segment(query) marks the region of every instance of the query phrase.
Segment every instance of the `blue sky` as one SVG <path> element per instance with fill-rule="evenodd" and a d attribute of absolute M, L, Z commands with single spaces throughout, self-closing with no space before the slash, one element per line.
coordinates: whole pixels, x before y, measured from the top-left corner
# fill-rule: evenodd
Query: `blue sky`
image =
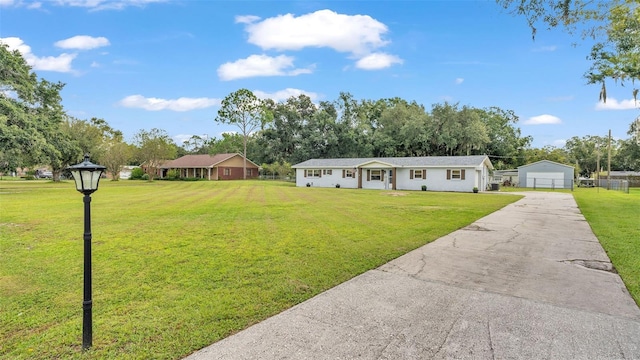
<path fill-rule="evenodd" d="M 239 88 L 251 89 L 258 96 L 281 101 L 304 92 L 315 101 L 334 101 L 343 90 L 358 99 L 402 98 L 423 104 L 429 110 L 434 103 L 452 102 L 479 108 L 494 106 L 517 113 L 522 134 L 533 136 L 533 147 L 562 146 L 571 136 L 606 135 L 610 128 L 614 138 L 628 138 L 626 131 L 639 112 L 631 96 L 631 88 L 608 83 L 608 104 L 598 104 L 599 86 L 586 84 L 582 76 L 588 68 L 589 43 L 559 31 L 539 30 L 534 42 L 524 19 L 511 16 L 492 1 L 264 1 L 58 0 L 38 1 L 0 0 L 0 41 L 20 51 L 41 78 L 66 83 L 62 101 L 67 113 L 80 119 L 103 118 L 114 128 L 123 131 L 128 142 L 139 129 L 162 128 L 179 143 L 192 135 L 221 137 L 221 133 L 238 129 L 214 123 L 221 99 Z"/>

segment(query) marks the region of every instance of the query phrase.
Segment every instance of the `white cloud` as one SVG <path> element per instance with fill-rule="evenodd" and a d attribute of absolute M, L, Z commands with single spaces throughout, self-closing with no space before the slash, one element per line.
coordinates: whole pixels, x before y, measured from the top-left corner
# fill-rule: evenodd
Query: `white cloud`
<path fill-rule="evenodd" d="M 102 10 L 119 10 L 130 6 L 143 7 L 148 4 L 166 2 L 169 0 L 56 0 L 46 2 L 46 4 L 51 5 L 75 7 L 82 7 L 90 9 L 91 11 Z M 26 0 L 0 0 L 0 6 L 13 6 L 20 7 L 24 6 L 30 9 L 38 9 L 42 7 L 43 2 Z"/>
<path fill-rule="evenodd" d="M 141 108 L 150 111 L 171 110 L 181 112 L 212 107 L 220 104 L 220 99 L 212 98 L 188 98 L 182 97 L 174 100 L 170 100 L 158 98 L 147 98 L 141 95 L 132 95 L 124 98 L 118 104 L 125 107 L 134 108 Z"/>
<path fill-rule="evenodd" d="M 527 120 L 523 122 L 523 124 L 528 125 L 532 125 L 553 124 L 560 124 L 562 123 L 561 119 L 555 116 L 546 114 L 541 115 L 532 117 Z"/>
<path fill-rule="evenodd" d="M 102 66 L 98 63 L 99 62 L 93 61 L 90 66 L 93 68 L 97 68 Z"/>
<path fill-rule="evenodd" d="M 79 35 L 67 39 L 58 41 L 54 45 L 57 47 L 65 49 L 79 49 L 84 50 L 107 46 L 111 44 L 108 39 L 104 37 L 94 37 L 83 35 Z"/>
<path fill-rule="evenodd" d="M 260 17 L 252 15 L 246 15 L 242 16 L 236 16 L 235 18 L 235 22 L 238 23 L 250 24 L 255 22 L 261 19 Z"/>
<path fill-rule="evenodd" d="M 293 62 L 294 58 L 286 55 L 280 55 L 276 57 L 272 57 L 264 55 L 252 55 L 245 59 L 241 59 L 234 62 L 228 62 L 220 66 L 217 71 L 219 78 L 224 81 L 245 78 L 261 76 L 295 76 L 301 74 L 306 74 L 311 73 L 313 67 L 307 68 L 302 68 L 287 70 L 294 66 Z"/>
<path fill-rule="evenodd" d="M 65 53 L 61 54 L 56 57 L 52 56 L 38 57 L 31 52 L 31 48 L 22 41 L 22 39 L 15 37 L 9 37 L 7 38 L 0 38 L 0 42 L 1 42 L 9 46 L 9 50 L 18 50 L 22 55 L 26 62 L 35 70 L 62 72 L 71 72 L 72 70 L 71 64 L 77 55 L 78 54 L 69 54 Z"/>
<path fill-rule="evenodd" d="M 328 47 L 340 52 L 350 53 L 360 57 L 366 55 L 372 51 L 388 44 L 382 37 L 388 30 L 386 25 L 366 15 L 351 15 L 339 14 L 330 10 L 320 10 L 315 12 L 296 17 L 292 14 L 287 14 L 265 19 L 261 21 L 247 23 L 246 30 L 249 35 L 248 42 L 256 45 L 266 50 L 271 49 L 282 51 L 289 50 L 300 50 L 307 47 Z M 243 17 L 242 19 L 246 20 L 251 18 Z"/>
<path fill-rule="evenodd" d="M 457 84 L 458 85 L 463 83 L 464 82 L 464 78 L 456 78 L 455 80 L 455 84 Z"/>
<path fill-rule="evenodd" d="M 368 70 L 376 70 L 386 68 L 391 66 L 394 64 L 402 64 L 403 60 L 396 56 L 384 53 L 374 53 L 365 56 L 356 62 L 356 67 L 361 69 Z"/>
<path fill-rule="evenodd" d="M 564 147 L 566 144 L 566 139 L 558 139 L 553 141 L 553 146 L 560 148 Z"/>
<path fill-rule="evenodd" d="M 83 7 L 88 8 L 92 10 L 119 10 L 130 6 L 143 7 L 148 4 L 165 2 L 168 0 L 58 0 L 54 3 L 57 5 L 76 7 Z"/>
<path fill-rule="evenodd" d="M 256 96 L 261 99 L 271 99 L 277 102 L 284 101 L 292 97 L 297 97 L 302 94 L 306 95 L 313 101 L 317 100 L 320 96 L 316 93 L 292 88 L 286 88 L 286 89 L 278 91 L 274 93 L 269 93 L 258 90 L 252 91 Z"/>
<path fill-rule="evenodd" d="M 607 103 L 602 102 L 598 102 L 595 107 L 595 110 L 627 110 L 636 109 L 640 108 L 640 100 L 637 101 L 633 99 L 624 100 L 618 101 L 613 98 L 607 98 Z"/>
<path fill-rule="evenodd" d="M 179 134 L 177 135 L 176 135 L 172 138 L 175 140 L 176 144 L 182 145 L 184 142 L 192 138 L 193 136 L 194 135 L 183 134 Z"/>

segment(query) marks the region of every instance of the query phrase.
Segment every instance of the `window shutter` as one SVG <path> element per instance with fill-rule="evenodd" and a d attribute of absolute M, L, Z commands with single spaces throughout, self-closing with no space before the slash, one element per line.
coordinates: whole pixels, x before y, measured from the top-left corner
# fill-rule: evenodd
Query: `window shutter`
<path fill-rule="evenodd" d="M 319 176 L 317 177 L 321 178 L 322 176 L 322 171 L 318 170 L 319 172 Z"/>
<path fill-rule="evenodd" d="M 385 170 L 381 170 L 381 181 L 384 181 L 384 175 L 386 171 Z"/>
<path fill-rule="evenodd" d="M 452 179 L 451 178 L 451 170 L 447 169 L 446 178 L 448 180 Z"/>
<path fill-rule="evenodd" d="M 371 170 L 367 169 L 367 181 L 370 181 L 370 171 Z"/>
<path fill-rule="evenodd" d="M 410 170 L 410 179 L 413 179 L 414 177 L 414 170 Z"/>
<path fill-rule="evenodd" d="M 307 177 L 307 171 L 305 168 L 304 173 L 304 177 Z"/>
<path fill-rule="evenodd" d="M 342 171 L 342 178 L 345 178 L 346 174 L 346 170 L 344 168 Z"/>
<path fill-rule="evenodd" d="M 422 176 L 423 180 L 426 179 L 426 169 L 423 169 L 422 172 Z"/>
<path fill-rule="evenodd" d="M 462 169 L 461 172 L 461 180 L 465 180 L 465 169 Z"/>

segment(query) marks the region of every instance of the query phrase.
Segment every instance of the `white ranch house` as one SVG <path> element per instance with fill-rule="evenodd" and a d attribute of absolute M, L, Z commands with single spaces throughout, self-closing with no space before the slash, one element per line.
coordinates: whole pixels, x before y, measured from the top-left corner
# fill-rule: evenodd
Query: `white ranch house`
<path fill-rule="evenodd" d="M 300 187 L 310 186 L 315 187 L 330 187 L 399 190 L 421 190 L 423 185 L 430 191 L 472 192 L 475 186 L 480 191 L 487 190 L 490 182 L 490 171 L 494 169 L 487 155 L 481 155 L 475 156 L 438 156 L 416 157 L 354 158 L 320 159 L 312 159 L 292 166 L 296 173 L 296 185 Z"/>

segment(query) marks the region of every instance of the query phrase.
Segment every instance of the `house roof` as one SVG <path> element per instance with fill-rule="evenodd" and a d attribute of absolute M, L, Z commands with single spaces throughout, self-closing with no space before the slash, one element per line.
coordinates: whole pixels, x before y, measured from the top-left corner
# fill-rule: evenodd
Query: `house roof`
<path fill-rule="evenodd" d="M 563 164 L 548 160 L 541 160 L 536 162 L 524 165 L 518 167 L 518 169 L 527 167 L 532 166 L 536 164 L 545 163 L 552 164 L 558 166 L 567 167 L 573 169 L 574 169 L 574 167 L 569 165 Z"/>
<path fill-rule="evenodd" d="M 209 154 L 186 155 L 176 159 L 167 162 L 162 165 L 161 168 L 205 168 L 210 167 L 212 168 L 224 161 L 236 156 L 243 158 L 242 154 L 234 153 L 223 153 L 225 154 L 207 155 Z M 257 167 L 259 166 L 247 159 L 247 162 Z"/>
<path fill-rule="evenodd" d="M 385 163 L 397 167 L 443 167 L 448 166 L 471 167 L 479 166 L 486 163 L 489 168 L 494 169 L 487 155 L 473 155 L 471 156 L 437 156 L 415 157 L 391 157 L 369 158 L 345 158 L 323 159 L 311 159 L 292 166 L 292 168 L 351 168 L 358 167 L 373 162 Z"/>
<path fill-rule="evenodd" d="M 613 176 L 640 176 L 640 172 L 628 171 L 610 171 L 610 175 Z M 606 171 L 603 171 L 601 176 L 606 176 Z"/>

